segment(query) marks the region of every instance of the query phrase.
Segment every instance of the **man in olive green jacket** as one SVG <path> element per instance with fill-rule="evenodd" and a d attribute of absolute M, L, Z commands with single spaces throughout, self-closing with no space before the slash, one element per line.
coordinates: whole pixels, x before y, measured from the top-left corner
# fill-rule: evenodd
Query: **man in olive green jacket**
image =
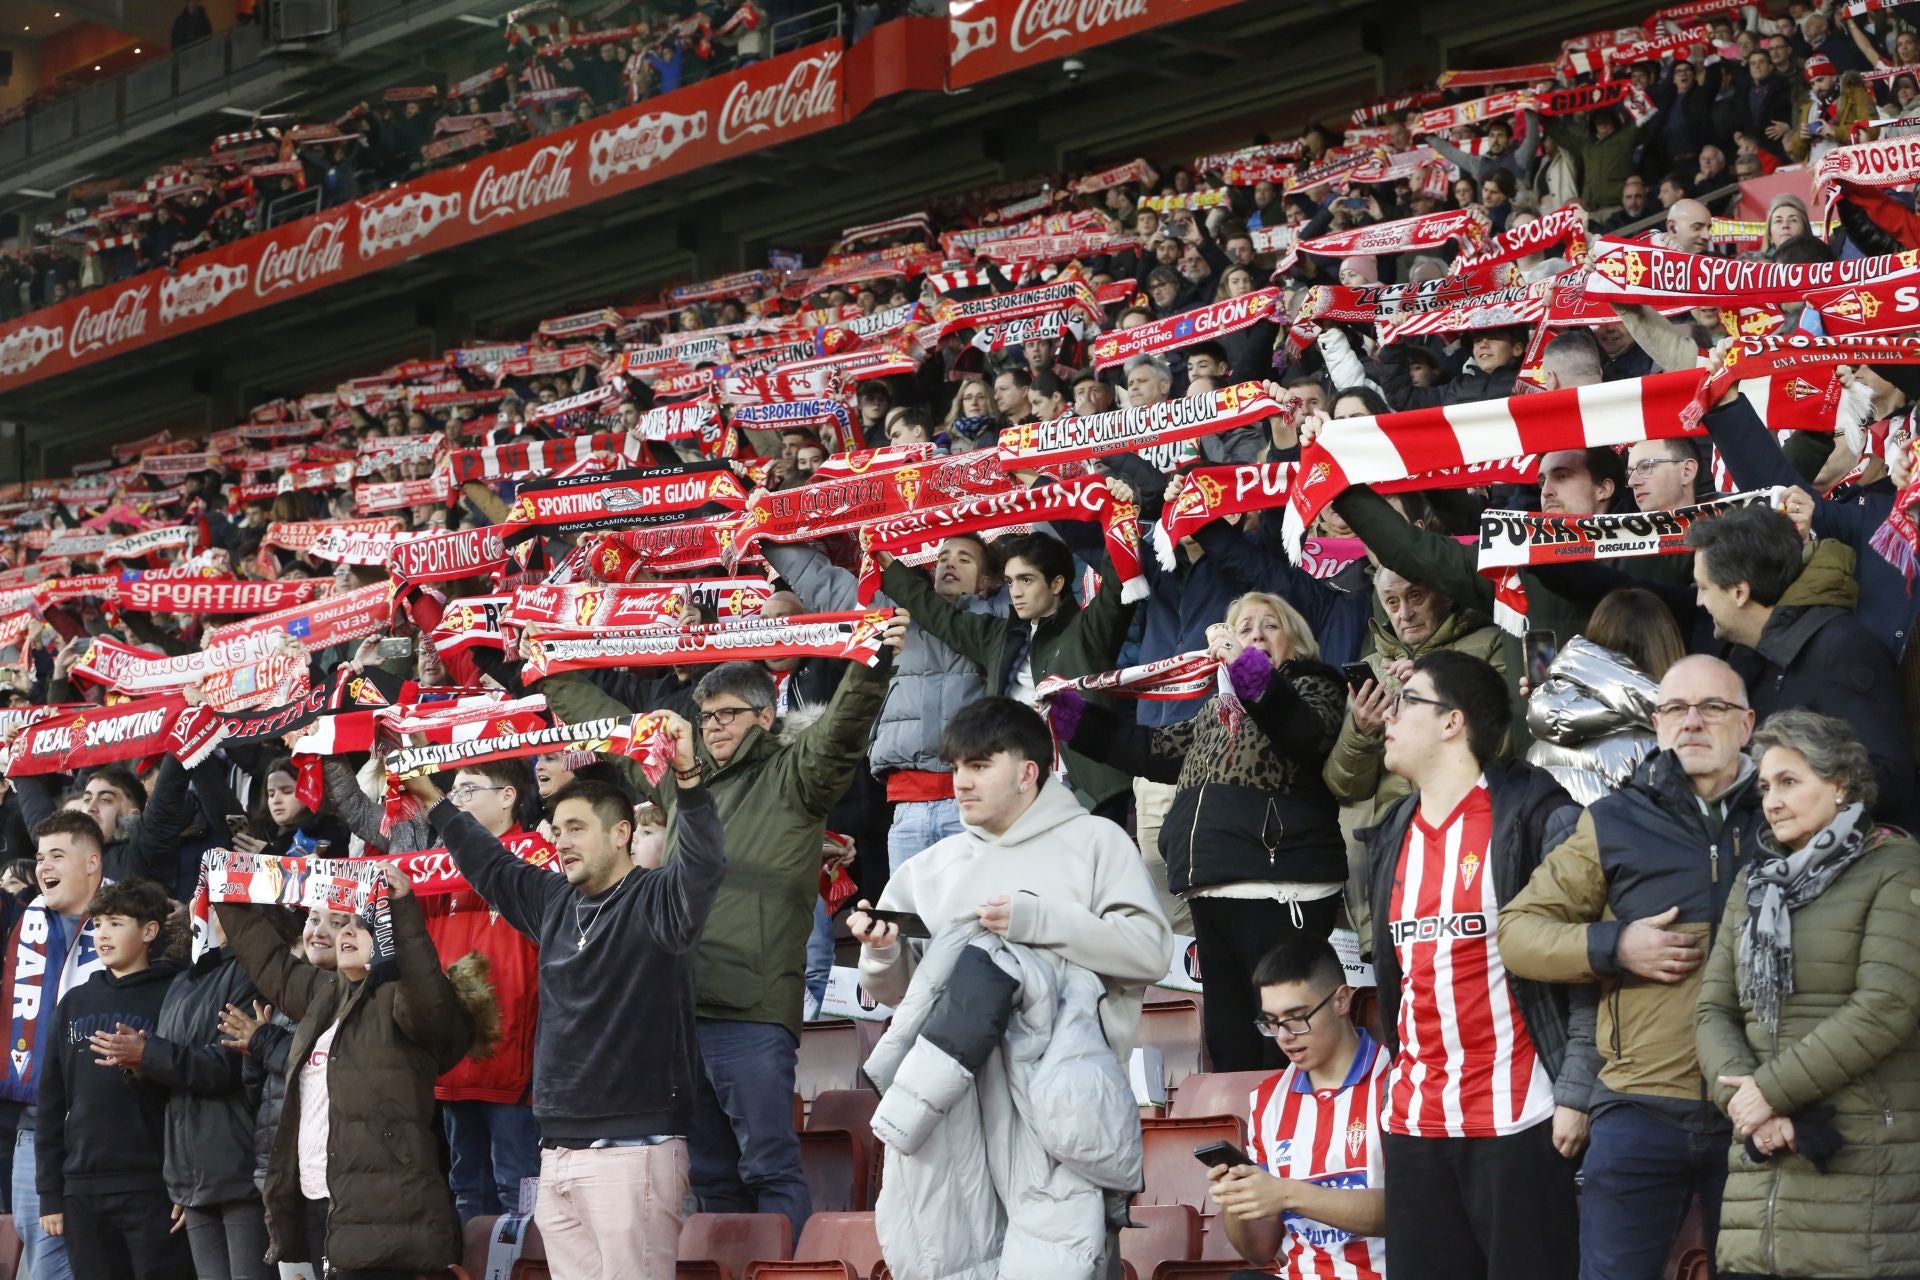
<path fill-rule="evenodd" d="M 727 663 L 710 671 L 694 692 L 700 708 L 701 769 L 725 831 L 728 866 L 701 936 L 696 966 L 696 1029 L 705 1068 L 689 1140 L 690 1180 L 704 1212 L 784 1212 L 798 1235 L 811 1208 L 790 1111 L 803 1000 L 805 955 L 818 889 L 824 821 L 860 769 L 907 624 L 903 613 L 890 624 L 877 666 L 852 662 L 820 719 L 792 734 L 775 734 L 773 681 L 759 663 Z M 539 685 L 558 718 L 569 723 L 632 713 L 587 678 L 561 675 Z M 655 787 L 630 768 L 637 789 L 671 813 L 676 787 Z"/>

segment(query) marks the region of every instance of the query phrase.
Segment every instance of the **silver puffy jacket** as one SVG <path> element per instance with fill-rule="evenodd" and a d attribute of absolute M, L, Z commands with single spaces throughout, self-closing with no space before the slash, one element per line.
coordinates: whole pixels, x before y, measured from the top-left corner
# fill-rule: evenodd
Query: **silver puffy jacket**
<path fill-rule="evenodd" d="M 884 1178 L 875 1209 L 875 1227 L 885 1260 L 896 1280 L 1100 1280 L 1107 1275 L 1109 1203 L 1118 1209 L 1142 1184 L 1143 1152 L 1138 1113 L 1126 1072 L 1107 1042 L 1099 1017 L 1104 985 L 1097 975 L 1048 949 L 1008 943 L 974 923 L 941 929 L 916 967 L 911 987 L 863 1070 L 883 1096 L 871 1125 L 884 1148 Z M 997 1050 L 973 1074 L 920 1031 L 944 1001 L 957 959 L 970 946 L 982 947 L 1019 985 L 1010 1022 Z"/>
<path fill-rule="evenodd" d="M 1659 685 L 1624 656 L 1576 635 L 1561 650 L 1549 670 L 1549 677 L 1529 698 L 1526 719 L 1534 740 L 1526 755 L 1529 763 L 1547 768 L 1580 805 L 1588 806 L 1625 783 L 1657 743 L 1651 719 Z"/>

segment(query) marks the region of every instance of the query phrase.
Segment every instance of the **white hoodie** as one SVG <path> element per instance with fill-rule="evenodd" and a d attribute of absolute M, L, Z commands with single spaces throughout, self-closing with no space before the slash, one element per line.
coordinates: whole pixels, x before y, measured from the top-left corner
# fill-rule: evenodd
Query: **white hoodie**
<path fill-rule="evenodd" d="M 1101 977 L 1106 990 L 1100 1013 L 1109 1044 L 1124 1062 L 1131 1053 L 1144 988 L 1166 974 L 1172 956 L 1172 934 L 1136 846 L 1119 825 L 1088 813 L 1065 786 L 1048 779 L 1029 808 L 999 837 L 971 825 L 914 856 L 892 875 L 877 907 L 919 914 L 935 932 L 954 919 L 972 920 L 985 900 L 1004 895 L 1012 900 L 1008 941 L 1049 950 Z M 897 943 L 884 949 L 862 948 L 860 985 L 877 1000 L 895 1006 L 905 997 L 914 970 L 914 948 Z"/>

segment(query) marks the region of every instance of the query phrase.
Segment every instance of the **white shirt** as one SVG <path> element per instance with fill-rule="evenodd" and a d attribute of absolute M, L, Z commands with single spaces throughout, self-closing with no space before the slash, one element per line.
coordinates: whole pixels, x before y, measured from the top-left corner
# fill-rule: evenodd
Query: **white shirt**
<path fill-rule="evenodd" d="M 308 1199 L 329 1199 L 327 1170 L 330 1129 L 330 1096 L 327 1070 L 333 1042 L 340 1025 L 336 1022 L 325 1031 L 314 1044 L 300 1070 L 300 1109 L 298 1139 L 298 1161 L 301 1194 Z"/>

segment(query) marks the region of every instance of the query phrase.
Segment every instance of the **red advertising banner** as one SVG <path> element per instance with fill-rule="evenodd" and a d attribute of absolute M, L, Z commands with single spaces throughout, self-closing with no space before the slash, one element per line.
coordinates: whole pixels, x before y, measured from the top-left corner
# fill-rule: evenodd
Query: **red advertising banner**
<path fill-rule="evenodd" d="M 471 161 L 189 259 L 178 272 L 152 271 L 82 295 L 0 327 L 0 391 L 10 390 L 393 265 L 838 125 L 846 118 L 843 48 L 830 39 Z M 1211 0 L 1186 0 L 1172 9 L 1211 7 Z"/>
<path fill-rule="evenodd" d="M 953 90 L 1149 29 L 1226 7 L 1239 0 L 951 0 L 948 87 Z"/>

